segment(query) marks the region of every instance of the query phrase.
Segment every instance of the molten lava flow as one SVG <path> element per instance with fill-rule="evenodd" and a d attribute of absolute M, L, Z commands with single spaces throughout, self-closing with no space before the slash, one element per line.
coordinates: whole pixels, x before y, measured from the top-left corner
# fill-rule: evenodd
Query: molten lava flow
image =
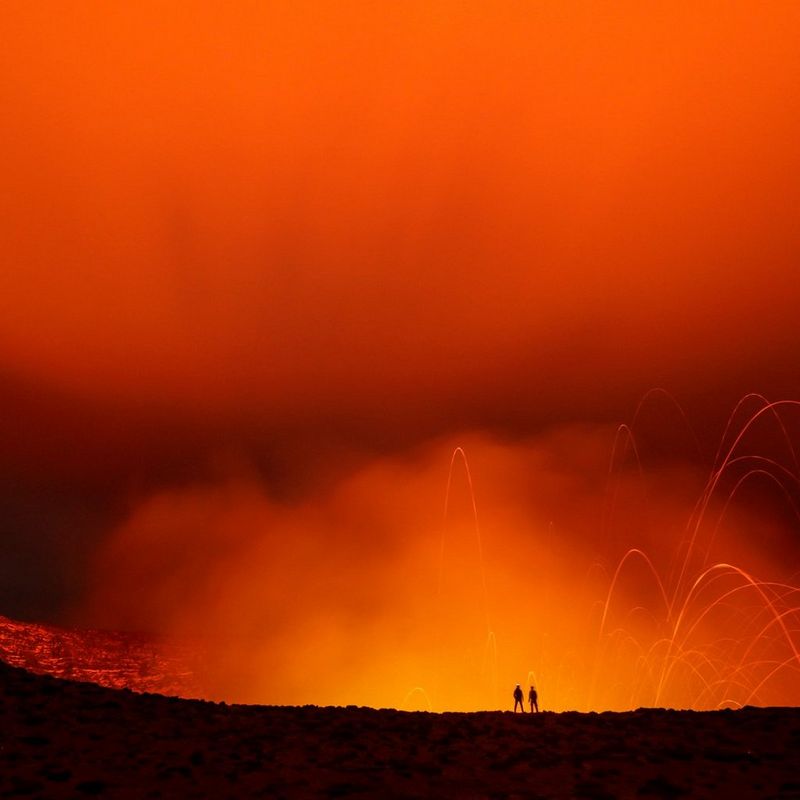
<path fill-rule="evenodd" d="M 141 634 L 94 630 L 66 629 L 48 625 L 20 622 L 0 616 L 0 660 L 29 671 L 77 681 L 88 681 L 112 688 L 189 697 L 199 697 L 198 671 L 202 668 L 197 652 L 187 645 L 161 641 Z"/>

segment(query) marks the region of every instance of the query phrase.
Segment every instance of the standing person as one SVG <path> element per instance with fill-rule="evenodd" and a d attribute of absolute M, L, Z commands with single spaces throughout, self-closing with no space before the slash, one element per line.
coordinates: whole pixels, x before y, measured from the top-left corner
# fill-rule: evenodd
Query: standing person
<path fill-rule="evenodd" d="M 537 714 L 538 712 L 538 695 L 535 687 L 531 685 L 528 695 L 528 700 L 530 704 L 531 713 L 534 713 L 534 708 Z"/>
<path fill-rule="evenodd" d="M 523 693 L 519 684 L 517 684 L 515 689 L 513 695 L 515 701 L 514 708 L 514 714 L 517 710 L 518 705 L 521 713 L 524 713 L 523 697 Z"/>

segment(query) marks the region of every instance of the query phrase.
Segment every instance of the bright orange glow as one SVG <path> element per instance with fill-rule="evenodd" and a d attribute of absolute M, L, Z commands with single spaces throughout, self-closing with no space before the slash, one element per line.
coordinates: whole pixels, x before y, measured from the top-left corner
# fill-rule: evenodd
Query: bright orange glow
<path fill-rule="evenodd" d="M 694 706 L 800 702 L 796 606 L 797 408 L 748 395 L 720 437 L 730 404 L 753 389 L 772 397 L 799 397 L 800 232 L 800 5 L 794 0 L 700 8 L 695 2 L 593 4 L 462 0 L 238 2 L 223 10 L 216 3 L 82 2 L 73 7 L 9 0 L 2 4 L 0 171 L 0 486 L 10 540 L 28 548 L 0 588 L 32 610 L 46 583 L 56 618 L 159 632 L 207 649 L 209 696 L 280 703 L 350 703 L 443 709 L 506 707 L 514 683 L 535 680 L 546 708 L 625 708 L 642 703 Z"/>
<path fill-rule="evenodd" d="M 762 404 L 727 440 L 704 489 L 696 473 L 671 468 L 642 469 L 641 463 L 617 452 L 608 484 L 603 466 L 609 431 L 565 430 L 543 439 L 506 446 L 475 435 L 453 450 L 448 472 L 445 442 L 407 461 L 374 464 L 306 503 L 283 508 L 271 502 L 253 482 L 242 478 L 152 498 L 114 535 L 98 563 L 94 608 L 104 623 L 146 628 L 158 619 L 163 634 L 202 644 L 208 659 L 205 691 L 212 697 L 275 703 L 363 704 L 441 710 L 504 707 L 515 682 L 535 682 L 549 709 L 627 709 L 645 705 L 702 708 L 800 702 L 800 590 L 796 575 L 763 545 L 784 535 L 768 521 L 736 508 L 735 495 L 765 457 L 744 447 L 748 431 L 767 420 L 785 430 L 784 417 L 800 410 L 800 403 Z M 775 459 L 769 475 L 779 482 L 798 484 L 798 473 Z M 616 507 L 600 522 L 612 494 Z M 436 511 L 444 494 L 445 518 Z"/>

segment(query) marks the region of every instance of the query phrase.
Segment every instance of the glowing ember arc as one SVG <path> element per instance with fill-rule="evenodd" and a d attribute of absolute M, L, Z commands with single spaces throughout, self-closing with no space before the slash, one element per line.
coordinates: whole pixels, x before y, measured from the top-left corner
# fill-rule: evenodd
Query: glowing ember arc
<path fill-rule="evenodd" d="M 558 431 L 521 448 L 469 434 L 448 451 L 448 472 L 442 487 L 442 447 L 435 446 L 415 460 L 364 467 L 309 503 L 277 505 L 257 484 L 232 481 L 221 487 L 163 494 L 145 504 L 119 529 L 97 566 L 101 589 L 94 601 L 105 614 L 125 612 L 137 627 L 163 620 L 162 637 L 199 642 L 206 655 L 204 697 L 253 702 L 329 703 L 462 710 L 504 707 L 506 686 L 534 678 L 543 709 L 626 709 L 649 705 L 696 708 L 800 702 L 798 578 L 757 545 L 761 519 L 750 512 L 743 491 L 758 479 L 778 487 L 794 522 L 798 488 L 790 448 L 778 442 L 777 452 L 748 452 L 745 435 L 764 423 L 791 437 L 799 403 L 764 403 L 737 427 L 731 422 L 709 473 L 698 477 L 651 465 L 631 426 L 600 430 L 589 440 L 585 431 Z M 306 676 L 322 669 L 330 677 L 323 691 L 309 689 Z M 304 597 L 290 578 L 300 564 L 309 572 Z M 642 460 L 619 458 L 622 437 Z M 344 528 L 356 543 L 348 548 L 335 529 Z M 319 541 L 337 541 L 319 560 Z M 445 491 L 442 517 L 431 514 Z M 148 596 L 134 594 L 145 582 L 153 588 Z"/>

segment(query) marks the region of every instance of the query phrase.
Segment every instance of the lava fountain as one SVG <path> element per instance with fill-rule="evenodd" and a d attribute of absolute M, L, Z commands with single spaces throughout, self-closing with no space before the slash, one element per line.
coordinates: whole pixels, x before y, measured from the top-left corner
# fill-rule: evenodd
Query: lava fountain
<path fill-rule="evenodd" d="M 150 630 L 166 641 L 191 642 L 204 654 L 201 696 L 237 702 L 352 704 L 440 710 L 506 708 L 514 683 L 536 682 L 542 707 L 550 709 L 626 709 L 646 705 L 702 709 L 800 702 L 797 510 L 800 487 L 795 443 L 800 426 L 800 403 L 747 396 L 734 408 L 710 466 L 703 470 L 695 453 L 700 446 L 676 402 L 661 390 L 648 393 L 629 425 L 617 428 L 566 426 L 525 441 L 508 443 L 474 433 L 435 443 L 403 458 L 374 461 L 306 499 L 290 503 L 275 501 L 253 475 L 164 492 L 147 500 L 109 537 L 95 564 L 92 587 L 80 620 L 115 629 Z M 675 442 L 685 442 L 689 455 L 675 453 Z M 663 417 L 648 425 L 657 410 Z"/>

